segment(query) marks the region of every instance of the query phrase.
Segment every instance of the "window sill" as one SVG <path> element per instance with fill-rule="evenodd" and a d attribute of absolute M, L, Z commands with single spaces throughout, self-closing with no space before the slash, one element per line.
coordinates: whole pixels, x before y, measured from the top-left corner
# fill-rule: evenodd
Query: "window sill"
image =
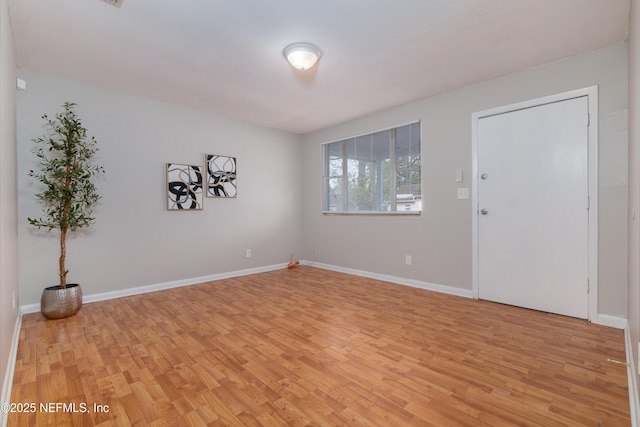
<path fill-rule="evenodd" d="M 383 212 L 375 211 L 322 211 L 321 213 L 324 215 L 352 216 L 354 215 L 377 216 L 419 216 L 423 213 L 420 211 L 387 211 Z"/>

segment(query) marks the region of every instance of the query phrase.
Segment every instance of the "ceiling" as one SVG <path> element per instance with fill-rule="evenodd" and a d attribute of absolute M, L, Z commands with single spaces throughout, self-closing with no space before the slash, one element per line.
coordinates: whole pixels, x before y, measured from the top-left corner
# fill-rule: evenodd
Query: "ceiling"
<path fill-rule="evenodd" d="M 394 106 L 626 40 L 628 31 L 629 0 L 275 0 L 124 0 L 119 8 L 100 0 L 7 0 L 19 68 L 70 78 L 98 86 L 192 108 L 264 126 L 302 134 Z M 281 54 L 287 44 L 302 41 L 315 43 L 324 53 L 315 68 L 302 72 L 292 69 Z"/>

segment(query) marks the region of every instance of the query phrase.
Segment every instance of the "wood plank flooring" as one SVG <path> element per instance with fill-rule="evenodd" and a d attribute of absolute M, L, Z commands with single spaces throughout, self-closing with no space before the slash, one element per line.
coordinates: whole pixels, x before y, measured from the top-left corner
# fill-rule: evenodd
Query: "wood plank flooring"
<path fill-rule="evenodd" d="M 461 298 L 305 266 L 89 304 L 72 318 L 47 322 L 39 313 L 23 317 L 11 402 L 36 406 L 35 411 L 10 414 L 8 426 L 463 426 L 630 426 L 626 367 L 606 360 L 625 361 L 624 332 L 575 319 L 482 301 Z"/>

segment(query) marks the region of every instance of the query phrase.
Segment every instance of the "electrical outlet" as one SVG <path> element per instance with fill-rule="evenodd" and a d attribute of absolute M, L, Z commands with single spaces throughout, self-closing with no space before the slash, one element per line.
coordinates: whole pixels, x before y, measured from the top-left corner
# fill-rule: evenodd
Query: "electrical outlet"
<path fill-rule="evenodd" d="M 250 258 L 252 255 L 252 250 L 250 249 L 246 249 L 246 255 L 245 253 L 246 258 Z"/>
<path fill-rule="evenodd" d="M 405 258 L 406 265 L 412 265 L 412 256 L 410 255 L 406 255 Z"/>

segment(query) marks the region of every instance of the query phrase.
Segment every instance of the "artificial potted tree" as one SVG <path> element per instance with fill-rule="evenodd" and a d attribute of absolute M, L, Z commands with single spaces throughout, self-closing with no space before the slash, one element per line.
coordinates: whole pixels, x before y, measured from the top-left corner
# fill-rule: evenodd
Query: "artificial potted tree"
<path fill-rule="evenodd" d="M 43 207 L 43 215 L 39 218 L 28 218 L 28 222 L 35 227 L 59 231 L 60 254 L 59 259 L 59 284 L 45 288 L 41 300 L 41 313 L 49 319 L 57 319 L 75 315 L 82 305 L 82 291 L 79 284 L 67 284 L 66 251 L 66 241 L 68 233 L 90 226 L 95 219 L 92 215 L 93 209 L 101 198 L 92 179 L 103 172 L 105 167 L 95 162 L 95 155 L 98 150 L 95 137 L 87 137 L 87 131 L 74 111 L 75 103 L 65 101 L 62 112 L 57 113 L 52 120 L 46 114 L 41 117 L 45 120 L 46 135 L 32 140 L 36 145 L 32 151 L 38 159 L 39 171 L 30 170 L 29 174 L 44 186 L 44 190 L 35 195 Z"/>

